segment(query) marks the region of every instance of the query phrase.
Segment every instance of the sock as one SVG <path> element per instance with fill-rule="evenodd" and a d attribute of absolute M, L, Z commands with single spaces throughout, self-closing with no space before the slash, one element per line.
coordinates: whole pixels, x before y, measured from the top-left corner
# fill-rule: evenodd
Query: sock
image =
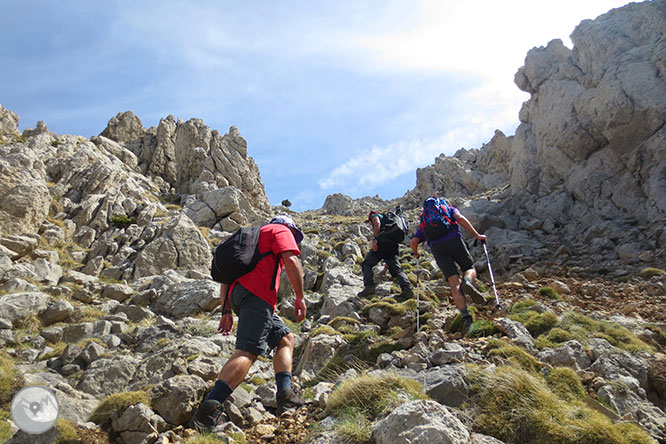
<path fill-rule="evenodd" d="M 216 400 L 222 403 L 230 396 L 233 390 L 226 382 L 221 380 L 217 380 L 212 390 L 206 399 L 211 399 Z"/>
<path fill-rule="evenodd" d="M 275 375 L 277 390 L 278 394 L 290 388 L 291 386 L 291 382 L 292 374 L 289 372 L 280 372 Z"/>
<path fill-rule="evenodd" d="M 465 307 L 459 310 L 462 315 L 463 318 L 466 318 L 471 317 L 468 311 L 467 307 Z"/>

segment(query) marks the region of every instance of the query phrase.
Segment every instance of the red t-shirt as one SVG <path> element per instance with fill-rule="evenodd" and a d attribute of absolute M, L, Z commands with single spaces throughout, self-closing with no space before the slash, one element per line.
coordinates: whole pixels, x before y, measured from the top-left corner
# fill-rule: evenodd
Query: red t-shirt
<path fill-rule="evenodd" d="M 262 258 L 254 269 L 250 272 L 236 280 L 231 286 L 229 294 L 233 291 L 234 284 L 239 283 L 248 290 L 268 303 L 275 309 L 277 302 L 277 292 L 280 282 L 280 276 L 283 266 L 280 253 L 287 251 L 292 251 L 299 256 L 300 250 L 290 229 L 284 225 L 276 224 L 267 224 L 261 228 L 258 244 L 260 253 L 264 253 L 270 250 L 274 254 Z M 271 283 L 275 269 L 276 260 L 280 260 L 279 264 L 274 288 L 270 288 Z"/>

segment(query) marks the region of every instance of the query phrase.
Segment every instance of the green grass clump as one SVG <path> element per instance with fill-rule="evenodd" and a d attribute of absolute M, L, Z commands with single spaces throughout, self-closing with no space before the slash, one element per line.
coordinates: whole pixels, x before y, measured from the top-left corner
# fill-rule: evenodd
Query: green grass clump
<path fill-rule="evenodd" d="M 644 279 L 648 279 L 655 276 L 662 276 L 666 275 L 666 271 L 658 268 L 650 267 L 646 267 L 639 272 L 639 276 Z"/>
<path fill-rule="evenodd" d="M 553 393 L 544 379 L 537 375 L 516 368 L 503 366 L 497 368 L 492 372 L 472 369 L 469 373 L 470 380 L 476 389 L 476 395 L 479 401 L 479 411 L 474 420 L 474 430 L 492 436 L 509 444 L 536 444 L 547 443 L 568 444 L 581 443 L 594 444 L 598 443 L 611 444 L 645 444 L 654 442 L 639 426 L 627 423 L 614 424 L 604 415 L 586 406 L 582 401 L 575 399 L 568 401 Z"/>
<path fill-rule="evenodd" d="M 558 367 L 551 370 L 546 377 L 546 381 L 551 391 L 557 395 L 562 399 L 566 401 L 580 400 L 584 400 L 586 396 L 585 390 L 578 376 L 573 369 L 566 367 Z"/>
<path fill-rule="evenodd" d="M 541 296 L 545 297 L 559 301 L 563 300 L 562 299 L 558 292 L 554 289 L 551 287 L 541 287 L 538 291 Z"/>
<path fill-rule="evenodd" d="M 488 342 L 485 350 L 489 356 L 494 356 L 502 358 L 512 363 L 525 371 L 533 374 L 537 374 L 541 366 L 536 359 L 521 347 L 507 343 L 508 342 L 498 339 L 493 339 Z"/>
<path fill-rule="evenodd" d="M 124 411 L 129 407 L 136 404 L 141 403 L 149 407 L 151 406 L 149 393 L 145 391 L 136 391 L 134 392 L 128 392 L 112 394 L 103 400 L 91 414 L 90 421 L 100 425 L 106 422 L 114 413 Z"/>
<path fill-rule="evenodd" d="M 481 319 L 474 322 L 467 331 L 467 335 L 473 337 L 480 337 L 491 336 L 497 332 L 491 321 L 485 319 Z"/>
<path fill-rule="evenodd" d="M 336 416 L 338 420 L 336 431 L 344 439 L 352 443 L 363 443 L 368 441 L 372 432 L 371 425 L 374 420 L 405 402 L 420 399 L 428 399 L 423 393 L 421 384 L 413 380 L 391 373 L 387 373 L 379 376 L 364 374 L 357 378 L 350 379 L 344 382 L 332 392 L 326 408 L 327 414 Z"/>
<path fill-rule="evenodd" d="M 337 317 L 329 321 L 327 325 L 336 330 L 342 333 L 351 333 L 358 330 L 360 323 L 358 320 L 347 317 Z"/>
<path fill-rule="evenodd" d="M 0 442 L 5 442 L 9 440 L 13 435 L 9 420 L 10 420 L 10 415 L 9 410 L 4 409 L 0 409 Z"/>
<path fill-rule="evenodd" d="M 330 335 L 328 336 L 340 335 L 341 333 L 336 330 L 328 325 L 321 325 L 313 330 L 310 335 L 310 337 L 314 337 L 321 334 Z"/>
<path fill-rule="evenodd" d="M 119 228 L 126 228 L 130 225 L 136 223 L 136 221 L 133 217 L 129 217 L 125 215 L 120 215 L 118 216 L 113 216 L 111 219 L 111 224 L 116 227 Z"/>
<path fill-rule="evenodd" d="M 55 426 L 58 432 L 55 444 L 83 444 L 79 437 L 76 426 L 70 421 L 62 418 L 59 418 L 56 422 Z"/>
<path fill-rule="evenodd" d="M 555 314 L 546 312 L 548 313 L 537 313 L 529 318 L 524 324 L 525 328 L 528 330 L 533 337 L 537 337 L 543 334 L 548 332 L 559 324 L 559 319 Z"/>
<path fill-rule="evenodd" d="M 3 352 L 0 352 L 0 409 L 9 409 L 12 398 L 24 385 L 24 379 L 22 375 L 15 366 L 13 361 L 10 356 Z"/>
<path fill-rule="evenodd" d="M 549 348 L 555 348 L 560 345 L 570 340 L 576 339 L 575 335 L 564 329 L 556 327 L 549 331 L 547 334 L 539 336 L 535 341 L 535 345 L 538 349 Z"/>
<path fill-rule="evenodd" d="M 626 328 L 614 323 L 594 320 L 584 315 L 573 312 L 568 312 L 562 315 L 560 326 L 563 329 L 572 333 L 579 342 L 583 345 L 587 344 L 590 337 L 604 338 L 613 345 L 617 347 L 630 352 L 641 351 L 653 351 L 651 347 Z"/>

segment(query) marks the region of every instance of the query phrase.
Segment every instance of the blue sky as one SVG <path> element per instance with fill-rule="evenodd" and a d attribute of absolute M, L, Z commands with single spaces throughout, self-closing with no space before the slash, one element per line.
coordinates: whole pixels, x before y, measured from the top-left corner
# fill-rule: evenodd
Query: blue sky
<path fill-rule="evenodd" d="M 225 132 L 234 124 L 247 140 L 249 153 L 256 161 L 272 205 L 289 198 L 295 211 L 320 208 L 328 194 L 339 192 L 358 197 L 377 194 L 386 199 L 396 198 L 415 186 L 416 168 L 430 165 L 440 153 L 452 154 L 460 148 L 481 148 L 498 128 L 510 136 L 518 125 L 519 106 L 530 97 L 515 86 L 513 79 L 528 50 L 558 37 L 570 48 L 569 35 L 581 20 L 590 19 L 629 2 L 622 0 L 562 0 L 550 2 L 520 0 L 467 2 L 446 0 L 226 1 L 222 0 L 176 1 L 0 0 L 0 103 L 20 116 L 22 129 L 33 127 L 42 119 L 54 133 L 90 136 L 101 133 L 110 118 L 122 111 L 132 110 L 147 128 L 158 124 L 161 117 L 202 118 L 209 127 Z"/>

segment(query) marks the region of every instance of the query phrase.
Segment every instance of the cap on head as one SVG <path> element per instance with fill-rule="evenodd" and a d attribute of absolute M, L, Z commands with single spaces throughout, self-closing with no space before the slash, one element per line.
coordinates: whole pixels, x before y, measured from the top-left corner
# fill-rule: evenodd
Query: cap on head
<path fill-rule="evenodd" d="M 370 222 L 373 216 L 373 215 L 378 214 L 380 214 L 378 213 L 380 212 L 372 210 L 374 211 L 370 211 L 370 213 L 369 213 L 367 221 Z"/>
<path fill-rule="evenodd" d="M 294 221 L 289 216 L 285 215 L 278 215 L 272 219 L 269 223 L 272 224 L 277 224 L 284 225 L 291 229 L 295 239 L 298 244 L 303 240 L 304 236 L 302 232 L 296 225 Z"/>

